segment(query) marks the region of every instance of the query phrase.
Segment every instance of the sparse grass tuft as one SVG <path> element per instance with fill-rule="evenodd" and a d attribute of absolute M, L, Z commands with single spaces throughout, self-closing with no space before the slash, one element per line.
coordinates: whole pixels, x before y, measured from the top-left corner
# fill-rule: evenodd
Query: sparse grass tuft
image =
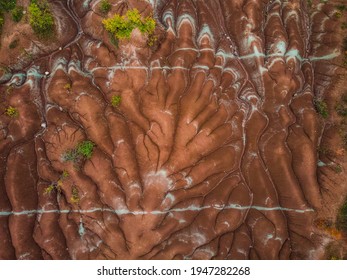
<path fill-rule="evenodd" d="M 77 149 L 73 149 L 66 151 L 64 155 L 63 156 L 63 161 L 66 162 L 71 161 L 75 163 L 79 160 L 79 155 L 76 150 Z"/>
<path fill-rule="evenodd" d="M 342 17 L 342 12 L 340 11 L 336 11 L 334 15 L 336 19 L 338 19 Z"/>
<path fill-rule="evenodd" d="M 339 115 L 343 117 L 346 117 L 347 115 L 347 109 L 346 105 L 342 104 L 338 104 L 336 107 L 336 111 L 338 114 Z"/>
<path fill-rule="evenodd" d="M 68 93 L 72 92 L 71 91 L 72 86 L 71 83 L 66 83 L 64 86 L 64 88 L 67 92 Z"/>
<path fill-rule="evenodd" d="M 318 100 L 318 99 L 314 101 L 314 105 L 316 110 L 318 114 L 322 116 L 322 117 L 326 119 L 329 116 L 327 103 L 325 101 L 321 100 Z"/>
<path fill-rule="evenodd" d="M 65 179 L 69 177 L 69 174 L 67 170 L 64 170 L 61 176 L 62 179 Z"/>
<path fill-rule="evenodd" d="M 111 103 L 113 107 L 118 107 L 120 105 L 121 101 L 121 96 L 117 95 L 113 95 L 115 96 L 112 96 Z"/>
<path fill-rule="evenodd" d="M 310 8 L 312 8 L 313 2 L 312 0 L 306 0 L 307 6 Z"/>
<path fill-rule="evenodd" d="M 339 211 L 339 213 L 337 217 L 337 220 L 336 225 L 337 229 L 341 230 L 342 231 L 347 232 L 347 198 L 346 198 L 343 205 L 342 206 Z"/>
<path fill-rule="evenodd" d="M 44 194 L 46 195 L 51 193 L 55 188 L 56 187 L 52 184 L 50 185 L 44 189 Z"/>
<path fill-rule="evenodd" d="M 342 166 L 338 164 L 335 165 L 331 168 L 333 169 L 335 173 L 340 173 L 344 170 L 342 170 Z"/>
<path fill-rule="evenodd" d="M 15 118 L 19 116 L 19 114 L 18 109 L 15 108 L 11 106 L 10 105 L 7 109 L 6 107 L 5 114 L 8 116 L 12 118 Z"/>
<path fill-rule="evenodd" d="M 78 191 L 77 187 L 74 186 L 72 189 L 72 192 L 70 200 L 71 203 L 79 203 L 80 199 L 79 195 L 79 191 Z"/>

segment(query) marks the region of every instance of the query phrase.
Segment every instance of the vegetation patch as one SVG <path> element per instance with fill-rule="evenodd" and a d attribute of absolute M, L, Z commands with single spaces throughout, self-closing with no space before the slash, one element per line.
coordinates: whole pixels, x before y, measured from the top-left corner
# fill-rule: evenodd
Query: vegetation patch
<path fill-rule="evenodd" d="M 101 0 L 100 7 L 100 12 L 104 14 L 106 14 L 110 11 L 112 6 L 108 0 Z"/>
<path fill-rule="evenodd" d="M 314 105 L 316 110 L 318 114 L 322 116 L 322 117 L 326 119 L 329 116 L 327 103 L 325 101 L 321 100 L 318 100 L 318 99 L 314 101 Z"/>
<path fill-rule="evenodd" d="M 88 159 L 90 159 L 92 155 L 95 144 L 91 141 L 87 140 L 80 143 L 77 147 L 77 153 Z"/>
<path fill-rule="evenodd" d="M 88 140 L 84 141 L 83 141 L 77 145 L 74 149 L 68 150 L 63 156 L 63 161 L 68 162 L 66 161 L 71 161 L 75 163 L 77 163 L 82 160 L 85 159 L 90 159 L 92 156 L 93 150 L 95 146 L 95 145 L 92 141 Z"/>
<path fill-rule="evenodd" d="M 0 0 L 0 11 L 2 12 L 6 12 L 10 11 L 15 8 L 16 4 L 16 0 Z"/>
<path fill-rule="evenodd" d="M 42 38 L 46 38 L 53 34 L 54 28 L 54 19 L 47 2 L 43 0 L 42 1 L 36 0 L 32 0 L 32 1 L 28 8 L 29 14 L 29 20 L 30 24 L 34 31 L 38 36 Z"/>
<path fill-rule="evenodd" d="M 13 118 L 15 118 L 19 116 L 19 114 L 18 109 L 15 108 L 11 106 L 9 106 L 9 107 L 5 109 L 5 114 L 10 117 Z"/>
<path fill-rule="evenodd" d="M 24 7 L 22 6 L 16 6 L 11 12 L 12 17 L 13 21 L 18 22 L 20 22 L 23 16 Z"/>
<path fill-rule="evenodd" d="M 130 38 L 131 33 L 135 28 L 139 29 L 141 33 L 151 35 L 154 31 L 156 24 L 155 20 L 151 17 L 143 18 L 137 9 L 132 9 L 127 11 L 125 15 L 122 16 L 116 13 L 112 18 L 104 19 L 102 23 L 105 29 L 118 39 L 126 39 Z"/>
<path fill-rule="evenodd" d="M 342 206 L 339 211 L 339 213 L 337 217 L 336 226 L 337 229 L 345 232 L 346 234 L 347 232 L 347 198 L 346 198 L 343 205 Z"/>
<path fill-rule="evenodd" d="M 335 173 L 340 173 L 344 170 L 342 170 L 342 166 L 338 164 L 334 165 L 333 165 L 332 169 L 333 169 Z"/>
<path fill-rule="evenodd" d="M 80 199 L 79 194 L 79 192 L 76 186 L 75 185 L 72 189 L 70 201 L 72 203 L 79 203 Z"/>
<path fill-rule="evenodd" d="M 67 92 L 68 93 L 72 92 L 71 91 L 72 86 L 71 83 L 68 83 L 64 85 L 64 88 Z"/>
<path fill-rule="evenodd" d="M 44 194 L 47 195 L 51 193 L 55 190 L 60 193 L 63 185 L 63 181 L 67 178 L 69 177 L 69 175 L 68 171 L 64 170 L 60 176 L 60 179 L 56 182 L 54 182 L 48 186 L 44 189 Z"/>
<path fill-rule="evenodd" d="M 44 194 L 46 195 L 52 193 L 55 188 L 56 187 L 52 184 L 50 185 L 44 189 Z"/>
<path fill-rule="evenodd" d="M 4 19 L 3 12 L 2 14 L 0 10 L 0 33 L 1 35 L 1 31 L 4 24 Z"/>
<path fill-rule="evenodd" d="M 113 95 L 115 96 L 112 96 L 111 103 L 113 107 L 118 107 L 120 105 L 121 101 L 121 96 L 117 95 Z"/>

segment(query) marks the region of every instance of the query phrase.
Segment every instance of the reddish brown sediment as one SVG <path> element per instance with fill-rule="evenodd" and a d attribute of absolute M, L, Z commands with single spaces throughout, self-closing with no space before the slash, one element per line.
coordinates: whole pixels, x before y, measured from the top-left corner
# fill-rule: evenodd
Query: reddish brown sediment
<path fill-rule="evenodd" d="M 337 0 L 324 4 L 313 1 L 313 7 L 308 7 L 306 1 L 207 1 L 193 0 L 113 1 L 109 16 L 136 8 L 145 16 L 153 15 L 156 20 L 155 34 L 158 38 L 151 47 L 147 37 L 136 28 L 129 39 L 121 40 L 114 46 L 102 25 L 103 14 L 99 10 L 100 1 L 64 1 L 50 1 L 56 24 L 56 39 L 37 40 L 25 21 L 16 25 L 8 20 L 6 24 L 27 33 L 28 42 L 20 42 L 21 46 L 35 55 L 23 62 L 16 49 L 0 55 L 0 63 L 6 67 L 0 69 L 1 92 L 0 175 L 0 259 L 317 259 L 343 257 L 346 241 L 344 233 L 333 228 L 336 217 L 347 193 L 344 144 L 339 133 L 341 117 L 336 114 L 335 107 L 341 98 L 346 70 L 343 66 L 342 42 L 346 32 L 341 27 L 341 20 L 335 17 Z M 95 143 L 91 158 L 71 155 L 81 142 L 89 140 Z M 327 100 L 329 116 L 325 119 L 317 113 L 314 102 L 321 99 Z M 13 38 L 6 32 L 2 34 L 2 48 L 6 48 Z M 18 117 L 10 117 L 5 112 L 10 105 L 18 110 Z M 342 248 L 336 256 L 327 250 L 335 244 Z M 44 51 L 36 51 L 32 44 L 37 41 L 45 46 Z M 111 104 L 115 96 L 121 97 L 120 104 Z M 329 154 L 320 152 L 324 146 L 332 150 Z M 338 165 L 342 172 L 333 172 Z"/>

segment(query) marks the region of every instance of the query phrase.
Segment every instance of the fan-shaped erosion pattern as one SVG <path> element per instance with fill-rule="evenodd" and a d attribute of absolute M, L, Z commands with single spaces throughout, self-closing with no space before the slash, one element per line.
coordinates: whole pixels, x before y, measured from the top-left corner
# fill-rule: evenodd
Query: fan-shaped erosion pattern
<path fill-rule="evenodd" d="M 9 58 L 17 50 L 8 50 L 9 56 L 1 56 L 0 179 L 0 259 L 302 259 L 343 258 L 346 233 L 334 228 L 334 223 L 347 192 L 345 155 L 339 122 L 342 118 L 335 111 L 336 102 L 340 102 L 345 78 L 343 39 L 346 34 L 336 13 L 339 1 L 315 1 L 309 6 L 308 1 L 196 0 L 109 1 L 113 6 L 106 16 L 100 12 L 100 1 L 67 0 L 63 1 L 49 1 L 55 20 L 56 40 L 41 41 L 32 34 L 32 43 L 26 42 L 25 48 L 35 53 L 31 59 Z M 135 8 L 144 16 L 152 16 L 156 21 L 155 42 L 149 45 L 147 36 L 135 28 L 130 38 L 113 42 L 102 26 L 102 19 Z M 328 109 L 329 114 L 325 119 L 316 112 Z M 326 252 L 339 243 L 339 253 Z M 4 32 L 2 42 L 10 41 Z M 9 108 L 17 110 L 18 115 L 10 113 Z"/>

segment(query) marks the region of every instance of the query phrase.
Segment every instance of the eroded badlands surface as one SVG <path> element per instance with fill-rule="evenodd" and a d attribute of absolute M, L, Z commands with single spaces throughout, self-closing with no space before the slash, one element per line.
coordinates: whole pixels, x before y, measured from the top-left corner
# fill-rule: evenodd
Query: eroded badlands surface
<path fill-rule="evenodd" d="M 333 159 L 320 159 L 318 150 L 323 141 L 337 149 L 341 142 L 329 123 L 316 113 L 314 98 L 327 98 L 332 109 L 338 92 L 339 76 L 343 75 L 341 43 L 343 38 L 340 23 L 334 16 L 336 10 L 333 4 L 314 3 L 314 10 L 304 1 L 210 0 L 114 1 L 109 16 L 135 7 L 145 16 L 152 13 L 157 23 L 155 34 L 159 40 L 150 48 L 145 37 L 136 29 L 129 40 L 120 41 L 118 47 L 112 45 L 101 23 L 103 18 L 98 9 L 99 1 L 50 1 L 56 20 L 57 42 L 43 43 L 36 39 L 28 47 L 34 54 L 32 61 L 11 59 L 3 54 L 2 64 L 10 67 L 11 71 L 1 75 L 0 157 L 0 259 L 293 259 L 309 259 L 326 258 L 326 245 L 346 237 L 332 235 L 317 225 L 317 220 L 336 216 L 347 191 L 345 172 L 337 174 L 328 166 Z M 65 155 L 85 139 L 96 143 L 90 159 L 67 160 Z M 3 113 L 8 106 L 18 108 L 18 118 L 12 118 Z M 111 106 L 112 96 L 121 96 L 119 106 Z M 343 157 L 338 161 L 344 171 Z M 54 185 L 54 189 L 47 193 L 47 187 Z"/>

